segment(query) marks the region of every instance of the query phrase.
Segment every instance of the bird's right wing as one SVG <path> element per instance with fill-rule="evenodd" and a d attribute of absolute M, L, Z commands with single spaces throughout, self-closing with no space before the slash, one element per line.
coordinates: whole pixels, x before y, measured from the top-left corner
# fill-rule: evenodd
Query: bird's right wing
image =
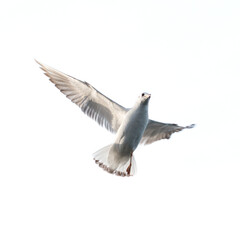
<path fill-rule="evenodd" d="M 65 74 L 46 65 L 42 64 L 37 61 L 41 68 L 49 78 L 52 83 L 73 102 L 79 106 L 82 111 L 97 122 L 108 130 L 112 132 L 116 132 L 120 126 L 128 110 L 110 99 L 98 91 L 88 83 L 84 82 Z"/>
<path fill-rule="evenodd" d="M 188 126 L 183 127 L 176 124 L 171 124 L 163 123 L 151 120 L 150 119 L 146 128 L 142 138 L 141 141 L 142 144 L 150 144 L 156 141 L 163 139 L 169 139 L 173 133 L 178 132 L 184 129 L 191 128 L 192 128 L 196 125 L 193 124 Z"/>

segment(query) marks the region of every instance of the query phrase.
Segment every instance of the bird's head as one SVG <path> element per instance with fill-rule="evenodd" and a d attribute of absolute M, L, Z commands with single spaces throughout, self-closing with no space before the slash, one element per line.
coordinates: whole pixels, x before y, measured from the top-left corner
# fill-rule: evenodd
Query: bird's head
<path fill-rule="evenodd" d="M 151 94 L 149 94 L 145 92 L 143 93 L 139 96 L 139 101 L 140 99 L 141 104 L 147 104 L 149 101 L 151 97 Z"/>

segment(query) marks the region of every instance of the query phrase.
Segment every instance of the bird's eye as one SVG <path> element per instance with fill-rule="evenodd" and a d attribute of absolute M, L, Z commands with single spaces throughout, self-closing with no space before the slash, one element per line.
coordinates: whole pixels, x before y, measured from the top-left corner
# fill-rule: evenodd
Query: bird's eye
<path fill-rule="evenodd" d="M 144 97 L 144 95 L 146 94 L 142 93 L 142 97 Z"/>

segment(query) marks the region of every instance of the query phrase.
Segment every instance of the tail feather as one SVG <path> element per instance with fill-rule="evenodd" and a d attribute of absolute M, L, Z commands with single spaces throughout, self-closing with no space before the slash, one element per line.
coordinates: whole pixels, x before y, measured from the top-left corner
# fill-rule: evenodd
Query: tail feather
<path fill-rule="evenodd" d="M 93 154 L 93 158 L 94 158 L 96 164 L 104 170 L 108 172 L 109 173 L 124 177 L 125 176 L 131 176 L 135 175 L 136 171 L 136 164 L 135 159 L 133 155 L 125 157 L 118 157 L 118 153 L 113 153 L 113 149 L 112 146 L 114 145 L 108 145 L 99 150 Z"/>

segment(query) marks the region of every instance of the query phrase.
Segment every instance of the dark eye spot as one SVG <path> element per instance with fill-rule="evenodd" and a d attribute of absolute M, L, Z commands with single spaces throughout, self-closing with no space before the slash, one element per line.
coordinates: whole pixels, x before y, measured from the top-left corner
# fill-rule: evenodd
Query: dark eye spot
<path fill-rule="evenodd" d="M 144 97 L 144 95 L 146 94 L 142 93 L 142 97 Z"/>

